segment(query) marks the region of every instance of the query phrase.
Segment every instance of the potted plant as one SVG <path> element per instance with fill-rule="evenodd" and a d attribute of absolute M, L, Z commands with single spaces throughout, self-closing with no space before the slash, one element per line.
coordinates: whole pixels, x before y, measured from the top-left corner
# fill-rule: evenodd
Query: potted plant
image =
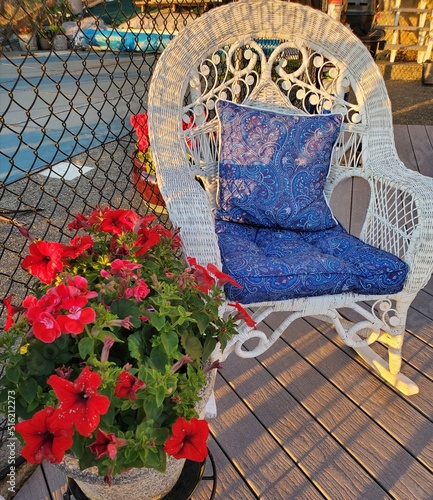
<path fill-rule="evenodd" d="M 39 44 L 40 48 L 44 50 L 48 50 L 52 48 L 55 50 L 67 50 L 67 38 L 64 30 L 62 26 L 53 25 L 51 26 L 46 26 L 42 28 L 38 31 L 38 36 Z"/>
<path fill-rule="evenodd" d="M 31 52 L 37 50 L 37 39 L 32 28 L 29 26 L 25 25 L 18 29 L 19 44 L 22 51 Z"/>
<path fill-rule="evenodd" d="M 159 189 L 156 178 L 156 173 L 152 159 L 150 146 L 147 113 L 131 115 L 130 120 L 137 136 L 137 140 L 134 152 L 132 158 L 133 164 L 132 175 L 132 179 L 136 187 L 146 202 L 155 213 L 166 213 L 165 204 Z M 192 117 L 189 123 L 182 122 L 183 130 L 194 127 Z"/>
<path fill-rule="evenodd" d="M 212 265 L 200 266 L 194 259 L 184 260 L 179 254 L 180 241 L 177 234 L 154 222 L 153 216 L 140 217 L 132 210 L 114 210 L 107 208 L 93 210 L 88 216 L 79 214 L 68 227 L 78 233 L 67 243 L 51 242 L 33 238 L 25 228 L 20 231 L 30 240 L 29 253 L 21 265 L 38 280 L 20 305 L 14 305 L 12 295 L 4 300 L 8 313 L 4 334 L 0 339 L 0 361 L 4 368 L 0 394 L 0 411 L 5 415 L 12 396 L 18 420 L 14 430 L 23 441 L 22 456 L 33 464 L 45 460 L 59 464 L 68 475 L 76 474 L 80 487 L 89 498 L 118 498 L 122 495 L 143 499 L 150 486 L 137 483 L 136 472 L 153 472 L 159 480 L 168 466 L 175 476 L 159 495 L 167 492 L 177 480 L 185 459 L 203 461 L 207 454 L 208 425 L 203 418 L 205 400 L 209 397 L 218 360 L 211 357 L 217 345 L 223 350 L 242 319 L 255 324 L 238 304 L 234 304 L 233 314 L 222 320 L 217 313 L 222 300 L 221 284 L 232 280 Z M 125 489 L 129 479 L 131 487 L 139 487 L 137 495 Z M 102 493 L 94 493 L 95 482 L 104 489 Z M 115 491 L 115 484 L 120 484 L 121 493 Z"/>

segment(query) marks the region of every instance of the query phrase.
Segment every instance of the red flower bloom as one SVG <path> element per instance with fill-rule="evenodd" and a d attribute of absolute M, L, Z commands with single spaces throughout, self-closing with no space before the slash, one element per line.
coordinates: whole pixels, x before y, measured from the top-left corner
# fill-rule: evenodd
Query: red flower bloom
<path fill-rule="evenodd" d="M 172 428 L 172 434 L 165 443 L 164 450 L 178 460 L 183 458 L 194 461 L 201 462 L 208 456 L 208 451 L 206 442 L 209 435 L 208 423 L 204 420 L 193 418 L 188 422 L 182 417 L 177 419 Z"/>
<path fill-rule="evenodd" d="M 215 280 L 210 274 L 206 268 L 198 264 L 196 258 L 189 257 L 188 260 L 189 265 L 193 268 L 193 273 L 196 280 L 198 282 L 199 288 L 202 292 L 207 293 L 211 290 L 212 286 L 215 284 Z"/>
<path fill-rule="evenodd" d="M 108 210 L 103 213 L 100 228 L 101 231 L 113 234 L 120 234 L 126 231 L 132 231 L 135 225 L 139 218 L 137 214 L 132 210 L 126 210 L 121 209 L 117 210 Z"/>
<path fill-rule="evenodd" d="M 53 281 L 57 274 L 63 270 L 63 264 L 62 259 L 64 255 L 63 245 L 55 242 L 45 242 L 41 240 L 38 240 L 31 243 L 29 246 L 30 255 L 27 255 L 23 260 L 22 267 L 31 274 L 37 277 L 44 283 L 49 284 Z"/>
<path fill-rule="evenodd" d="M 135 242 L 135 246 L 139 248 L 135 253 L 136 257 L 145 254 L 148 250 L 150 248 L 158 244 L 161 238 L 157 230 L 143 226 L 139 229 L 138 234 L 139 236 Z"/>
<path fill-rule="evenodd" d="M 117 276 L 125 276 L 123 277 L 129 276 L 136 277 L 136 275 L 131 271 L 133 271 L 142 267 L 142 264 L 138 264 L 127 260 L 115 259 L 111 264 L 111 271 L 112 275 Z"/>
<path fill-rule="evenodd" d="M 125 293 L 127 297 L 132 297 L 132 296 L 136 299 L 134 300 L 140 301 L 144 299 L 150 293 L 150 289 L 146 283 L 143 279 L 141 279 L 136 282 L 135 287 L 126 289 Z"/>
<path fill-rule="evenodd" d="M 23 309 L 12 305 L 12 299 L 14 295 L 15 294 L 11 294 L 3 300 L 3 303 L 7 310 L 7 316 L 6 323 L 4 327 L 4 331 L 6 331 L 10 328 L 11 328 L 14 323 L 13 316 L 19 311 Z"/>
<path fill-rule="evenodd" d="M 57 321 L 51 314 L 46 312 L 40 311 L 33 321 L 28 318 L 32 325 L 33 333 L 35 337 L 43 342 L 48 343 L 52 342 L 61 335 L 61 329 Z M 36 307 L 33 311 L 34 314 L 37 308 Z"/>
<path fill-rule="evenodd" d="M 88 291 L 88 281 L 84 277 L 80 276 L 75 276 L 71 279 L 67 280 L 67 285 L 76 289 L 74 294 L 69 296 L 75 296 L 82 295 L 89 299 L 97 297 L 98 293 L 95 291 Z"/>
<path fill-rule="evenodd" d="M 82 214 L 77 214 L 72 222 L 67 225 L 68 229 L 73 230 L 77 230 L 83 228 L 88 228 L 89 226 L 88 219 Z"/>
<path fill-rule="evenodd" d="M 132 126 L 133 126 L 138 137 L 138 149 L 145 153 L 149 146 L 148 116 L 146 112 L 142 114 L 132 115 L 130 118 L 130 122 Z"/>
<path fill-rule="evenodd" d="M 96 437 L 96 441 L 89 445 L 90 450 L 96 455 L 96 460 L 106 455 L 112 460 L 116 457 L 117 453 L 117 447 L 123 446 L 127 444 L 126 440 L 118 438 L 112 433 L 107 433 L 98 428 Z"/>
<path fill-rule="evenodd" d="M 141 388 L 145 386 L 144 382 L 128 372 L 124 370 L 119 376 L 118 380 L 119 380 L 115 388 L 115 396 L 119 398 L 135 400 L 137 396 L 136 395 L 136 391 Z"/>
<path fill-rule="evenodd" d="M 73 432 L 72 426 L 65 425 L 65 422 L 59 421 L 57 412 L 53 407 L 49 406 L 34 414 L 31 419 L 16 424 L 15 428 L 21 435 L 25 441 L 25 445 L 22 449 L 22 456 L 29 462 L 35 464 L 40 463 L 44 460 L 54 463 L 59 463 L 63 459 L 65 451 L 71 447 L 73 442 L 72 436 Z"/>
<path fill-rule="evenodd" d="M 51 375 L 48 380 L 48 384 L 52 386 L 60 402 L 58 406 L 59 418 L 65 422 L 69 421 L 74 424 L 79 434 L 84 436 L 88 436 L 98 427 L 100 420 L 100 415 L 107 413 L 110 403 L 109 398 L 96 392 L 101 383 L 101 378 L 99 374 L 91 371 L 89 367 L 86 366 L 74 382 L 61 378 L 56 375 Z"/>
<path fill-rule="evenodd" d="M 82 254 L 83 254 L 86 249 L 93 247 L 94 243 L 90 235 L 86 235 L 81 237 L 80 236 L 76 236 L 70 240 L 70 245 L 64 245 L 63 248 L 64 252 L 63 253 L 65 257 L 76 258 Z"/>
<path fill-rule="evenodd" d="M 234 319 L 239 320 L 244 320 L 247 325 L 248 326 L 254 328 L 256 327 L 256 323 L 251 317 L 247 311 L 236 301 L 233 305 L 233 303 L 229 304 L 228 305 L 236 308 L 238 312 L 234 317 Z"/>
<path fill-rule="evenodd" d="M 57 316 L 57 321 L 63 333 L 72 334 L 79 334 L 83 332 L 85 325 L 93 322 L 96 317 L 95 311 L 90 307 L 83 307 L 88 303 L 87 297 L 81 296 L 66 299 L 62 303 L 62 308 L 67 310 L 69 313 Z"/>
<path fill-rule="evenodd" d="M 218 281 L 217 286 L 222 287 L 224 284 L 229 283 L 238 288 L 241 288 L 241 285 L 238 283 L 230 276 L 220 271 L 214 264 L 211 263 L 207 265 L 207 270 L 215 276 L 215 277 Z"/>

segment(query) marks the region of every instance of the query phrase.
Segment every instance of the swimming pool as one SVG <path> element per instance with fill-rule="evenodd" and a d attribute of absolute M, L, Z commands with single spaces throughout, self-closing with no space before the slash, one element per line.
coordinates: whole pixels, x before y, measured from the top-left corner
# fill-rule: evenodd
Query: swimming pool
<path fill-rule="evenodd" d="M 140 30 L 129 30 L 125 31 L 114 29 L 86 29 L 83 33 L 89 45 L 95 48 L 116 51 L 122 51 L 155 52 L 159 52 L 163 50 L 174 36 L 173 34 L 163 33 L 148 32 Z"/>

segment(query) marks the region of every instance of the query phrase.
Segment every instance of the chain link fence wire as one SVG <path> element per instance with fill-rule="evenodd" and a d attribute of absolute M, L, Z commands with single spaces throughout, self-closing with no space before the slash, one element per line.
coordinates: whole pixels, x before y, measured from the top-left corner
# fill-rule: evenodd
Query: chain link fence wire
<path fill-rule="evenodd" d="M 25 226 L 33 237 L 53 241 L 67 241 L 73 236 L 66 226 L 72 215 L 88 212 L 97 206 L 109 205 L 113 208 L 132 208 L 143 215 L 154 212 L 158 222 L 167 222 L 167 215 L 145 201 L 133 171 L 133 158 L 137 138 L 130 122 L 131 115 L 145 113 L 148 89 L 152 71 L 165 44 L 189 22 L 207 10 L 227 2 L 222 1 L 166 0 L 116 0 L 112 1 L 88 0 L 1 0 L 0 6 L 0 298 L 13 295 L 13 303 L 19 305 L 31 286 L 31 278 L 21 267 L 22 257 L 27 254 L 28 242 L 18 229 Z M 0 471 L 5 467 L 6 451 L 1 449 L 1 443 L 5 440 L 6 420 L 0 420 Z M 6 306 L 0 301 L 0 330 L 5 326 Z"/>

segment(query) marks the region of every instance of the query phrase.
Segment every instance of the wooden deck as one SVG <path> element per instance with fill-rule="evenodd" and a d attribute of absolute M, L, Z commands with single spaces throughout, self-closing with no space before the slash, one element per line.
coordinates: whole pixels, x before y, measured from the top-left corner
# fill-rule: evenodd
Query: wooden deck
<path fill-rule="evenodd" d="M 210 422 L 211 436 L 209 447 L 216 462 L 218 475 L 216 499 L 223 500 L 267 499 L 272 500 L 357 499 L 376 500 L 388 498 L 406 500 L 433 499 L 433 280 L 415 299 L 408 318 L 403 371 L 420 386 L 420 394 L 410 397 L 404 397 L 384 383 L 349 349 L 344 346 L 335 333 L 327 325 L 316 320 L 297 320 L 268 352 L 256 359 L 244 360 L 230 355 L 217 379 L 216 390 L 218 417 Z M 433 127 L 397 125 L 395 129 L 396 143 L 401 157 L 409 167 L 433 177 Z M 50 466 L 38 470 L 16 496 L 16 500 L 59 499 L 65 479 Z M 353 228 L 356 232 L 356 212 L 365 204 L 361 190 L 354 189 L 352 200 Z M 192 499 L 205 500 L 209 498 L 211 483 L 202 481 Z"/>

